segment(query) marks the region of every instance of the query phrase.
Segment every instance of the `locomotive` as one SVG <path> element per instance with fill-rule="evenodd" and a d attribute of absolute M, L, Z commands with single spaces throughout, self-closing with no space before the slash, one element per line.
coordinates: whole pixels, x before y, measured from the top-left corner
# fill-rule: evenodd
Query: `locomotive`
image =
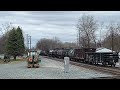
<path fill-rule="evenodd" d="M 86 48 L 72 49 L 65 49 L 61 48 L 63 49 L 58 49 L 50 50 L 49 52 L 49 56 L 63 59 L 63 58 L 67 56 L 68 58 L 69 56 L 70 60 L 80 62 L 91 64 L 95 64 L 96 65 L 100 64 L 100 63 L 104 66 L 110 65 L 115 67 L 115 66 L 119 59 L 119 56 L 117 52 L 96 52 L 96 48 Z"/>
<path fill-rule="evenodd" d="M 28 58 L 27 63 L 28 61 L 28 66 L 26 67 L 31 68 L 39 68 L 39 64 L 40 58 L 38 53 L 37 50 L 30 50 L 28 53 Z"/>

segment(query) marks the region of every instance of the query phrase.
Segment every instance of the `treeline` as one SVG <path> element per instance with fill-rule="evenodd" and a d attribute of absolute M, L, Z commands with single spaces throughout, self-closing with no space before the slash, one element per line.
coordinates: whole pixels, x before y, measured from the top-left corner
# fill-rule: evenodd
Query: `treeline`
<path fill-rule="evenodd" d="M 120 52 L 120 24 L 118 23 L 112 23 L 110 24 L 109 24 L 108 28 L 107 26 L 108 31 L 105 36 L 105 37 L 102 41 L 102 45 L 107 48 L 112 49 L 115 51 Z"/>
<path fill-rule="evenodd" d="M 76 43 L 72 42 L 73 43 L 67 42 L 63 42 L 61 41 L 56 37 L 52 39 L 43 38 L 39 40 L 38 41 L 36 45 L 36 48 L 44 51 L 49 51 L 50 49 L 63 48 L 77 48 L 77 47 Z"/>

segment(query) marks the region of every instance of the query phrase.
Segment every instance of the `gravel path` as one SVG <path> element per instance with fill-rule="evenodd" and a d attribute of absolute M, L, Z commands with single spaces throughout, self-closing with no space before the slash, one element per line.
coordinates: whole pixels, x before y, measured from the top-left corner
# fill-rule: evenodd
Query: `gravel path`
<path fill-rule="evenodd" d="M 24 61 L 16 63 L 12 62 L 8 64 L 0 64 L 0 79 L 87 79 L 95 77 L 104 77 L 111 76 L 111 75 L 99 72 L 93 71 L 95 70 L 90 70 L 85 68 L 72 65 L 70 65 L 70 69 L 69 73 L 64 73 L 64 64 L 62 62 L 58 62 L 50 59 L 44 58 L 42 58 L 42 60 L 40 64 L 40 68 L 27 68 L 27 62 L 24 62 Z"/>

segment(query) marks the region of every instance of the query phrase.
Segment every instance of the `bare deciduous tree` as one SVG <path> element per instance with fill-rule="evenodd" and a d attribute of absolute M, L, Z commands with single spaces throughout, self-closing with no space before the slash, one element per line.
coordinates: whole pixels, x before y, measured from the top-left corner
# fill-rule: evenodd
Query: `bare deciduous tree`
<path fill-rule="evenodd" d="M 8 35 L 9 31 L 12 27 L 12 23 L 4 23 L 6 24 L 2 24 L 2 26 L 0 28 L 0 34 L 1 32 L 0 36 L 1 34 L 0 41 L 0 53 L 4 53 L 5 49 L 5 45 L 6 39 Z"/>
<path fill-rule="evenodd" d="M 102 47 L 102 39 L 104 39 L 104 35 L 102 33 L 104 29 L 104 25 L 105 27 L 104 22 L 100 22 L 102 23 L 99 23 L 99 32 L 98 37 L 100 38 L 97 38 L 97 47 Z"/>
<path fill-rule="evenodd" d="M 38 41 L 36 45 L 37 48 L 43 50 L 43 51 L 47 51 L 51 49 L 60 48 L 62 48 L 62 43 L 59 39 L 55 37 L 56 38 L 51 39 L 43 38 Z"/>
<path fill-rule="evenodd" d="M 87 47 L 91 47 L 91 45 L 89 45 L 93 42 L 96 43 L 95 38 L 96 40 L 95 35 L 95 31 L 97 30 L 98 26 L 97 22 L 94 18 L 93 16 L 87 15 L 84 14 L 79 20 L 77 26 L 78 30 L 77 28 L 78 32 L 79 40 L 79 46 L 80 44 L 81 39 L 80 41 L 81 37 L 83 38 L 84 37 L 86 38 L 82 40 L 86 40 L 87 42 L 86 48 Z M 81 42 L 82 46 L 84 46 L 83 42 L 82 44 Z"/>
<path fill-rule="evenodd" d="M 77 48 L 77 47 L 76 43 L 72 42 L 64 42 L 64 43 L 61 41 L 56 37 L 55 37 L 52 39 L 43 38 L 38 41 L 36 45 L 36 48 L 44 51 L 49 51 L 50 49 L 54 49 L 58 48 L 59 49 L 66 48 L 70 49 L 68 48 Z"/>
<path fill-rule="evenodd" d="M 107 27 L 108 33 L 107 31 L 106 37 L 103 42 L 103 46 L 107 48 L 112 49 L 114 51 L 120 51 L 120 42 L 119 44 L 120 40 L 120 32 L 119 34 L 120 28 L 120 24 L 116 23 L 110 23 Z"/>
<path fill-rule="evenodd" d="M 67 49 L 72 48 L 77 48 L 78 47 L 76 43 L 74 42 L 64 42 L 63 45 L 64 48 L 69 48 Z"/>

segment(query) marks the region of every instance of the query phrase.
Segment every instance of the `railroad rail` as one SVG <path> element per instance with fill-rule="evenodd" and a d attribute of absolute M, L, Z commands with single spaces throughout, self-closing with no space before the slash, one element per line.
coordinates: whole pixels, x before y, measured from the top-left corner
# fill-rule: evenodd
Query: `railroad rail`
<path fill-rule="evenodd" d="M 85 68 L 94 70 L 106 73 L 114 75 L 111 77 L 106 77 L 92 78 L 95 79 L 120 79 L 120 68 L 116 67 L 118 68 L 106 67 L 98 66 L 86 64 L 78 62 L 70 61 L 70 64 L 73 65 L 83 67 Z M 58 61 L 63 62 L 65 61 L 62 59 L 54 58 L 46 56 L 45 58 L 47 58 Z"/>

